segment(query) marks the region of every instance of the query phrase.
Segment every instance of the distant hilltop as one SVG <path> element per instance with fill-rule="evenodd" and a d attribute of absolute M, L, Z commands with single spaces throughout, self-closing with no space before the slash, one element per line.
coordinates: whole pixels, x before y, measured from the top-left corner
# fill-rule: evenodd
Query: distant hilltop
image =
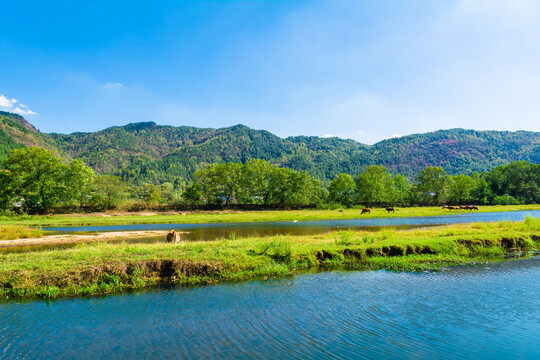
<path fill-rule="evenodd" d="M 196 170 L 209 163 L 233 162 L 245 162 L 253 158 L 263 159 L 279 166 L 307 172 L 324 182 L 330 180 L 340 173 L 359 174 L 367 166 L 376 164 L 385 166 L 393 173 L 399 173 L 411 178 L 426 166 L 441 166 L 449 174 L 465 174 L 488 171 L 497 166 L 520 160 L 540 164 L 540 133 L 528 131 L 480 131 L 460 129 L 451 129 L 384 140 L 373 145 L 366 145 L 349 139 L 300 136 L 281 138 L 267 131 L 254 129 L 241 125 L 217 129 L 208 128 L 161 126 L 153 122 L 133 123 L 88 133 L 79 132 L 70 134 L 42 133 L 20 115 L 0 111 L 0 161 L 4 160 L 14 148 L 38 146 L 52 150 L 65 160 L 80 158 L 97 172 L 122 176 L 126 180 L 134 183 L 153 182 L 160 183 L 180 178 L 187 181 Z"/>

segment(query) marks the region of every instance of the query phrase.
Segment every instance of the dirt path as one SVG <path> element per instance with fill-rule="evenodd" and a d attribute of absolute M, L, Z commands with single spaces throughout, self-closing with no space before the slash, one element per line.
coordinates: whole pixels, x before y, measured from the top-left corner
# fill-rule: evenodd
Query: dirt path
<path fill-rule="evenodd" d="M 86 242 L 132 239 L 162 236 L 165 243 L 167 232 L 165 231 L 122 231 L 120 232 L 107 232 L 87 234 L 70 234 L 50 235 L 37 238 L 30 238 L 10 240 L 0 240 L 0 247 L 26 246 L 35 245 L 49 245 Z"/>

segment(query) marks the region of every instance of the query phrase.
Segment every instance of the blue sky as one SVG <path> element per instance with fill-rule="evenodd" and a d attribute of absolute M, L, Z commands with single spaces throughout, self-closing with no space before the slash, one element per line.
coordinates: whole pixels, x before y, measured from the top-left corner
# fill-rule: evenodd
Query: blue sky
<path fill-rule="evenodd" d="M 389 137 L 456 127 L 479 129 L 540 131 L 540 2 L 535 0 L 271 1 L 33 1 L 17 0 L 0 4 L 2 19 L 0 31 L 0 110 L 19 112 L 43 132 L 95 131 L 111 126 L 143 121 L 175 126 L 222 127 L 241 123 L 256 129 L 265 129 L 283 137 L 295 135 L 337 136 L 371 144 Z"/>

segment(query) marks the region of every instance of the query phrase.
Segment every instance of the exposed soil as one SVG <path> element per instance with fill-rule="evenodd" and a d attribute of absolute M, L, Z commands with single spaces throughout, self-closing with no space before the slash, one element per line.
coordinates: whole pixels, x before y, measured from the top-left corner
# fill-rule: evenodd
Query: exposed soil
<path fill-rule="evenodd" d="M 0 240 L 0 247 L 26 246 L 37 245 L 49 245 L 73 243 L 88 242 L 103 241 L 144 238 L 147 237 L 163 236 L 163 241 L 166 242 L 167 231 L 130 231 L 108 232 L 85 234 L 71 234 L 49 235 L 38 238 L 30 238 L 10 240 Z"/>

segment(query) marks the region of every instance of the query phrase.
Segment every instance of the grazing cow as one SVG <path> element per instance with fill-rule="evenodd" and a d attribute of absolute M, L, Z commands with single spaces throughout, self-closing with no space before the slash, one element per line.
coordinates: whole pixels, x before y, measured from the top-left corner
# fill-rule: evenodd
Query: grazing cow
<path fill-rule="evenodd" d="M 393 212 L 391 213 L 395 213 L 395 208 L 393 207 L 388 207 L 387 209 L 386 207 L 386 210 L 388 213 Z"/>
<path fill-rule="evenodd" d="M 469 208 L 471 210 L 479 210 L 479 208 L 478 207 L 474 205 L 470 205 Z"/>
<path fill-rule="evenodd" d="M 456 206 L 446 206 L 442 208 L 445 208 L 451 211 L 452 210 L 459 210 L 460 208 Z"/>
<path fill-rule="evenodd" d="M 366 213 L 367 214 L 369 214 L 371 212 L 371 208 L 365 208 L 363 209 L 362 209 L 361 213 L 362 215 Z"/>
<path fill-rule="evenodd" d="M 180 240 L 180 236 L 179 234 L 174 231 L 176 230 L 171 230 L 167 235 L 167 242 L 177 244 Z"/>

